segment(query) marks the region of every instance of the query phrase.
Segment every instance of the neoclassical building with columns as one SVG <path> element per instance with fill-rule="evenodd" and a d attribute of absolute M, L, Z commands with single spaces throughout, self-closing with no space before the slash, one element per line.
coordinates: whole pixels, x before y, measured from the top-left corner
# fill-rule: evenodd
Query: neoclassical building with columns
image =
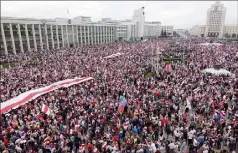
<path fill-rule="evenodd" d="M 23 53 L 28 50 L 31 51 L 35 51 L 47 49 L 49 50 L 54 49 L 58 49 L 70 47 L 74 46 L 75 47 L 83 45 L 105 44 L 109 43 L 114 42 L 116 38 L 116 28 L 114 24 L 105 23 L 83 22 L 78 19 L 67 19 L 63 18 L 49 19 L 41 19 L 23 18 L 5 17 L 1 17 L 1 47 L 0 54 L 14 54 Z"/>

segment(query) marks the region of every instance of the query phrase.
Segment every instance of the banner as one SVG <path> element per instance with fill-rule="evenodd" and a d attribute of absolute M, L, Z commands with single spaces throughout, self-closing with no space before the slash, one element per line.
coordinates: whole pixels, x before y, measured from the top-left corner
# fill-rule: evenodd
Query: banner
<path fill-rule="evenodd" d="M 42 112 L 43 112 L 48 115 L 50 115 L 50 111 L 51 111 L 49 107 L 47 105 L 43 104 L 42 107 Z"/>
<path fill-rule="evenodd" d="M 125 54 L 123 53 L 118 53 L 114 54 L 104 57 L 105 59 L 112 58 Z"/>
<path fill-rule="evenodd" d="M 171 71 L 172 69 L 172 64 L 170 63 L 168 64 L 166 64 L 164 70 L 165 71 Z"/>
<path fill-rule="evenodd" d="M 163 61 L 183 61 L 183 58 L 164 58 Z"/>
<path fill-rule="evenodd" d="M 5 113 L 11 110 L 11 109 L 15 109 L 22 105 L 23 105 L 32 100 L 37 98 L 38 97 L 42 95 L 58 89 L 63 87 L 67 87 L 71 86 L 75 84 L 77 84 L 90 80 L 94 79 L 91 77 L 86 77 L 84 78 L 80 78 L 68 79 L 54 83 L 51 85 L 44 87 L 36 89 L 31 90 L 23 93 L 14 98 L 11 99 L 2 103 L 1 104 L 1 114 Z"/>
<path fill-rule="evenodd" d="M 119 104 L 118 111 L 119 114 L 122 114 L 126 105 L 127 102 L 124 96 L 120 96 Z"/>

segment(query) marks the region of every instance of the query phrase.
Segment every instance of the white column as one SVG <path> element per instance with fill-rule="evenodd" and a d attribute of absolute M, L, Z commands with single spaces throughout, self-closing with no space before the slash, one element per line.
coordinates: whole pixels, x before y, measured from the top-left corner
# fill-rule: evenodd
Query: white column
<path fill-rule="evenodd" d="M 64 40 L 64 34 L 63 29 L 63 25 L 61 25 L 61 29 L 62 39 L 62 43 L 63 47 L 65 47 Z"/>
<path fill-rule="evenodd" d="M 13 53 L 16 55 L 15 43 L 12 29 L 12 24 L 11 23 L 9 24 L 10 30 L 11 39 L 12 43 Z"/>
<path fill-rule="evenodd" d="M 34 24 L 32 24 L 32 28 L 33 34 L 34 46 L 36 52 L 37 50 L 37 46 L 36 42 L 35 31 Z"/>
<path fill-rule="evenodd" d="M 66 36 L 67 40 L 67 46 L 69 49 L 69 44 L 68 31 L 68 26 L 66 24 L 66 34 L 67 38 Z"/>
<path fill-rule="evenodd" d="M 94 31 L 93 30 L 94 26 L 91 26 L 91 41 L 92 43 L 90 44 L 94 45 L 94 37 L 93 39 L 94 35 L 93 37 Z"/>
<path fill-rule="evenodd" d="M 114 40 L 114 34 L 113 33 L 114 29 L 115 28 L 111 27 L 111 42 L 115 41 Z"/>
<path fill-rule="evenodd" d="M 39 32 L 40 42 L 41 50 L 43 50 L 43 43 L 42 38 L 41 25 L 39 23 L 38 28 L 39 26 Z"/>
<path fill-rule="evenodd" d="M 108 30 L 108 26 L 104 27 L 107 29 L 105 31 L 106 43 L 108 43 L 108 35 L 107 34 Z"/>
<path fill-rule="evenodd" d="M 87 29 L 88 34 L 87 32 L 88 36 L 88 45 L 90 45 L 90 39 L 91 39 L 89 34 L 90 32 L 90 26 L 87 26 L 88 31 Z"/>
<path fill-rule="evenodd" d="M 93 44 L 97 44 L 97 38 L 96 40 L 97 36 L 96 38 L 97 33 L 96 32 L 96 26 L 93 26 L 94 39 L 94 41 L 95 43 Z"/>
<path fill-rule="evenodd" d="M 29 39 L 28 31 L 27 24 L 25 24 L 25 31 L 27 43 L 28 51 L 30 50 L 30 46 Z"/>
<path fill-rule="evenodd" d="M 80 41 L 81 45 L 83 45 L 82 37 L 83 39 L 82 32 L 82 25 L 80 25 L 80 39 L 81 43 Z"/>
<path fill-rule="evenodd" d="M 110 35 L 111 43 L 113 41 L 112 32 L 112 27 L 110 27 L 111 31 L 110 29 Z"/>
<path fill-rule="evenodd" d="M 49 50 L 49 45 L 48 36 L 47 29 L 47 25 L 45 23 L 45 35 L 46 39 L 45 37 L 46 41 L 47 50 Z"/>
<path fill-rule="evenodd" d="M 5 35 L 3 23 L 1 23 L 1 33 L 3 41 L 4 49 L 5 55 L 9 54 L 8 53 L 8 49 L 7 48 Z"/>
<path fill-rule="evenodd" d="M 59 40 L 58 29 L 58 25 L 56 25 L 56 31 L 57 43 L 57 49 L 60 49 Z"/>
<path fill-rule="evenodd" d="M 79 34 L 78 30 L 78 26 L 76 26 L 76 30 L 77 36 L 76 34 L 77 44 L 77 48 L 79 45 L 79 39 L 78 34 Z"/>
<path fill-rule="evenodd" d="M 84 45 L 86 45 L 87 44 L 86 39 L 86 29 L 85 28 L 86 26 L 84 24 L 84 39 L 85 37 L 84 41 Z"/>
<path fill-rule="evenodd" d="M 53 31 L 53 27 L 52 29 L 53 25 L 51 23 L 50 27 L 51 33 L 52 46 L 53 49 L 55 49 L 54 44 Z"/>
<path fill-rule="evenodd" d="M 99 35 L 100 31 L 100 27 L 98 25 L 97 27 L 97 31 L 96 29 L 97 33 L 98 40 L 97 41 L 99 45 L 100 43 L 100 33 Z"/>
<path fill-rule="evenodd" d="M 74 36 L 75 35 L 74 32 L 74 26 L 72 24 L 72 32 L 73 40 L 74 48 L 76 46 Z"/>
<path fill-rule="evenodd" d="M 22 40 L 20 28 L 20 24 L 17 24 L 18 28 L 18 32 L 20 44 L 20 48 L 22 53 L 24 53 Z"/>
<path fill-rule="evenodd" d="M 100 28 L 100 44 L 102 44 L 103 40 L 103 27 L 102 26 L 98 27 Z"/>

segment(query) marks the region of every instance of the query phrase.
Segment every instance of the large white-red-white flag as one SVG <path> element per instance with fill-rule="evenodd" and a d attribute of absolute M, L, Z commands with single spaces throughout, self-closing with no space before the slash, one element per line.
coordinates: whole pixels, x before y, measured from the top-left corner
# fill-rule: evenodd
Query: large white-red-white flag
<path fill-rule="evenodd" d="M 42 107 L 42 112 L 43 112 L 48 115 L 50 115 L 50 109 L 47 105 L 43 104 Z"/>

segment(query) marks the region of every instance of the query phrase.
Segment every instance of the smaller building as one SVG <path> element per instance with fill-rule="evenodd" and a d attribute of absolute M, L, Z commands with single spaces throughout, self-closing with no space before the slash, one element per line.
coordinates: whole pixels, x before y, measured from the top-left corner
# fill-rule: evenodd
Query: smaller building
<path fill-rule="evenodd" d="M 233 38 L 238 37 L 238 26 L 236 25 L 226 25 L 224 28 L 224 37 L 229 38 Z"/>
<path fill-rule="evenodd" d="M 162 31 L 166 33 L 166 36 L 173 36 L 173 26 L 166 25 L 162 25 L 164 26 L 161 26 L 162 29 L 161 34 L 162 32 Z"/>
<path fill-rule="evenodd" d="M 195 25 L 197 26 L 193 26 L 190 30 L 189 32 L 192 36 L 203 37 L 205 36 L 205 30 L 206 26 L 204 25 Z"/>
<path fill-rule="evenodd" d="M 145 22 L 144 29 L 144 37 L 148 39 L 149 38 L 155 38 L 160 36 L 161 34 L 161 22 Z"/>

